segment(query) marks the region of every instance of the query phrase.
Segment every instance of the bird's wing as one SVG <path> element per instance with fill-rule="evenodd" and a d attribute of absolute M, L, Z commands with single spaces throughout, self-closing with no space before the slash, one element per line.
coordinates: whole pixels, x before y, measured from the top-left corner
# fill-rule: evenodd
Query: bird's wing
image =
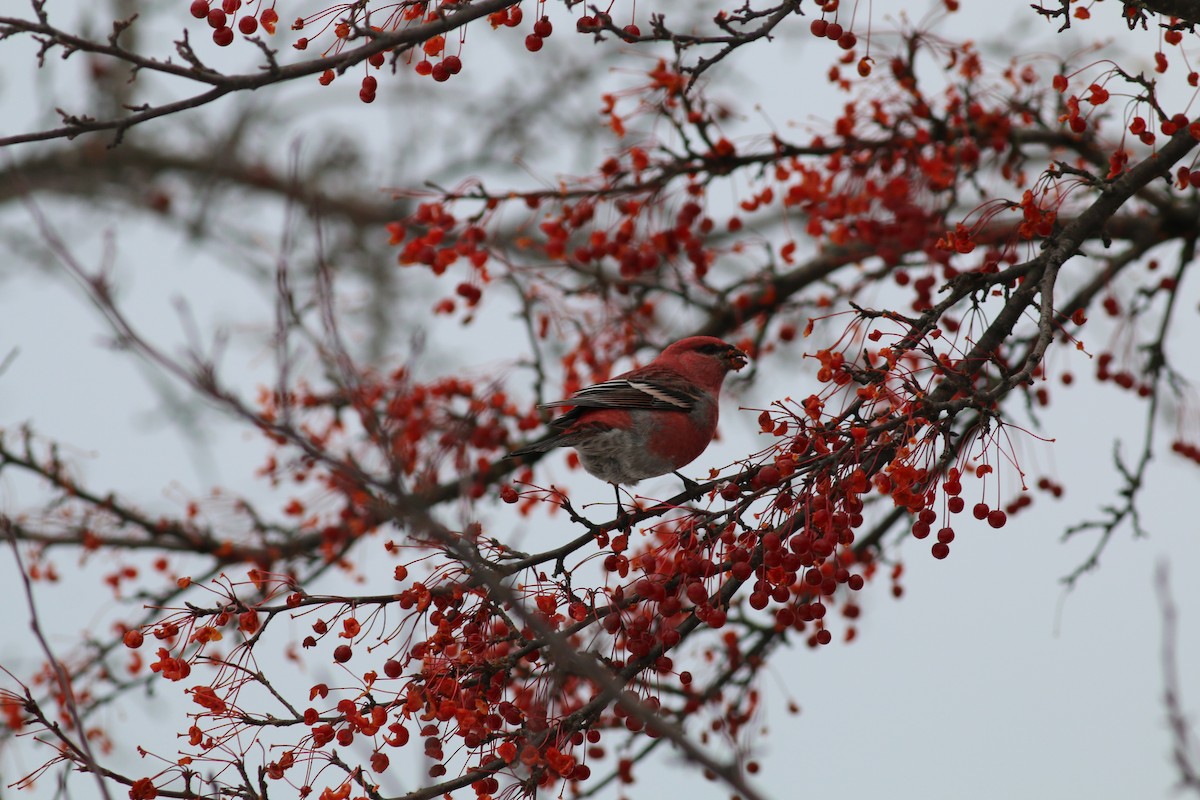
<path fill-rule="evenodd" d="M 544 408 L 568 406 L 579 408 L 607 408 L 637 410 L 670 410 L 687 412 L 692 410 L 700 398 L 701 390 L 695 389 L 682 382 L 657 380 L 653 374 L 622 377 L 596 384 L 583 389 L 566 399 L 544 404 Z"/>

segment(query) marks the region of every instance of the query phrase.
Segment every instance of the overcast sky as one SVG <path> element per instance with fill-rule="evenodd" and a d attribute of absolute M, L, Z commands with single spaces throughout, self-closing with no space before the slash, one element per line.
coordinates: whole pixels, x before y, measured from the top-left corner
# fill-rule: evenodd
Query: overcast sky
<path fill-rule="evenodd" d="M 1144 407 L 1112 389 L 1083 382 L 1056 396 L 1042 418 L 1049 445 L 1030 438 L 1019 445 L 1022 463 L 1033 478 L 1048 473 L 1068 488 L 1061 502 L 1043 498 L 1000 531 L 956 520 L 957 539 L 946 562 L 933 560 L 926 544 L 908 541 L 895 551 L 906 564 L 905 597 L 894 601 L 884 580 L 865 590 L 858 640 L 811 651 L 800 645 L 778 654 L 764 681 L 766 734 L 754 742 L 763 768 L 755 780 L 776 800 L 800 796 L 852 798 L 1167 798 L 1175 778 L 1162 698 L 1161 621 L 1154 590 L 1155 566 L 1168 563 L 1180 616 L 1179 655 L 1186 709 L 1200 710 L 1200 585 L 1200 542 L 1196 510 L 1200 470 L 1167 452 L 1174 429 L 1159 430 L 1160 449 L 1140 504 L 1149 538 L 1135 541 L 1126 529 L 1115 535 L 1100 568 L 1067 593 L 1059 580 L 1087 558 L 1093 539 L 1061 543 L 1062 530 L 1111 501 L 1119 484 L 1111 465 L 1114 434 L 1124 435 L 1126 455 L 1136 453 Z M 0 264 L 0 357 L 17 352 L 0 379 L 0 428 L 31 422 L 41 434 L 73 446 L 66 451 L 86 478 L 152 507 L 169 508 L 216 483 L 255 497 L 252 475 L 262 452 L 259 441 L 204 415 L 208 456 L 197 459 L 183 438 L 158 415 L 142 368 L 102 346 L 103 326 L 79 291 L 60 273 L 39 270 L 22 244 Z M 63 233 L 92 264 L 112 234 L 122 296 L 136 321 L 163 343 L 182 340 L 171 296 L 184 296 L 204 325 L 225 325 L 255 340 L 247 321 L 269 326 L 271 296 L 232 266 L 154 225 L 131 224 L 117 212 L 46 206 Z M 793 42 L 736 58 L 743 129 L 836 116 L 844 100 L 808 76 L 821 75 L 830 53 Z M 956 16 L 944 30 L 1022 44 L 1041 38 L 1047 54 L 1069 50 L 1024 3 L 990 3 Z M 691 467 L 697 475 L 757 448 L 755 413 L 737 411 L 738 402 L 759 408 L 812 377 L 804 374 L 756 384 L 723 408 L 722 441 Z M 4 134 L 24 126 L 64 80 L 24 80 L 32 63 L 30 49 L 0 42 L 0 117 Z M 38 590 L 44 616 L 64 647 L 74 630 L 95 625 L 115 611 L 94 578 L 72 578 L 69 592 Z M 405 135 L 390 87 L 370 106 L 342 102 L 326 122 L 368 134 L 378 142 L 379 175 L 389 175 L 389 145 Z M 727 797 L 726 788 L 705 782 L 694 767 L 661 755 L 655 765 L 640 767 L 630 797 Z M 498 311 L 446 346 L 468 368 L 513 359 Z M 0 664 L 30 664 L 37 659 L 16 623 L 0 634 Z M 268 352 L 243 344 L 226 360 L 232 377 L 262 375 Z M 0 507 L 11 513 L 37 497 L 30 484 L 0 475 Z M 1179 336 L 1196 341 L 1195 277 L 1185 282 Z M 550 546 L 563 529 L 557 520 L 530 532 L 522 547 Z M 1128 35 L 1114 18 L 1111 49 L 1097 53 L 1127 64 Z M 4 230 L 29 232 L 29 213 L 13 205 L 0 212 Z M 607 499 L 608 487 L 570 476 L 580 498 Z M 28 754 L 0 761 L 0 775 L 7 784 L 33 759 Z M 24 601 L 14 587 L 7 590 L 10 618 L 24 616 Z M 0 556 L 0 586 L 13 586 L 11 556 Z M 545 469 L 558 481 L 567 475 L 561 455 L 547 460 Z M 513 57 L 510 78 L 531 70 L 527 53 Z M 278 233 L 265 218 L 262 249 L 268 253 Z M 1092 372 L 1083 355 L 1068 367 L 1079 377 Z M 235 104 L 226 102 L 199 113 L 230 116 Z M 138 731 L 117 731 L 122 747 L 137 743 Z M 1195 355 L 1181 346 L 1175 356 L 1195 370 Z M 304 136 L 300 128 L 278 131 L 281 143 Z M 554 36 L 546 47 L 576 46 L 568 36 Z M 1096 16 L 1116 16 L 1115 2 L 1097 6 Z M 789 697 L 803 708 L 798 717 L 783 711 Z M 94 788 L 79 780 L 74 798 Z M 515 527 L 498 516 L 496 532 Z M 401 775 L 401 785 L 411 789 L 417 779 Z M 1080 31 L 1095 39 L 1101 25 Z M 638 487 L 653 496 L 655 482 Z"/>

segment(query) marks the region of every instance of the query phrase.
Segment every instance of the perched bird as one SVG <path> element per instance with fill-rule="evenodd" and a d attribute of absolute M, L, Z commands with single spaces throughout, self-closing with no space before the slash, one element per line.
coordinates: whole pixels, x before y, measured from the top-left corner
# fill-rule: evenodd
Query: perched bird
<path fill-rule="evenodd" d="M 542 408 L 573 407 L 550 423 L 554 435 L 509 453 L 515 457 L 545 452 L 556 447 L 575 447 L 585 471 L 611 484 L 635 484 L 641 480 L 674 472 L 690 487 L 696 485 L 676 471 L 696 459 L 706 449 L 715 434 L 718 418 L 718 397 L 726 373 L 741 368 L 749 361 L 746 353 L 715 337 L 693 336 L 671 344 L 650 364 L 581 390 L 566 399 L 544 404 Z"/>

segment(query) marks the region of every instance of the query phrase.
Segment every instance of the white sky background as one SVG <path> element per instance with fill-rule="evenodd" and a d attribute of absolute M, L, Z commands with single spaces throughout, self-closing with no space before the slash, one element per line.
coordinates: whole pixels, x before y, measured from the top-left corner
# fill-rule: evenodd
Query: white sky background
<path fill-rule="evenodd" d="M 1063 501 L 1043 497 L 999 532 L 956 518 L 957 539 L 944 563 L 929 557 L 927 542 L 903 544 L 906 595 L 894 602 L 883 579 L 865 591 L 857 641 L 810 651 L 801 646 L 776 654 L 768 681 L 757 785 L 778 800 L 800 795 L 852 798 L 1083 798 L 1170 797 L 1174 777 L 1162 698 L 1160 618 L 1154 595 L 1154 566 L 1169 560 L 1180 617 L 1179 655 L 1186 708 L 1200 710 L 1200 587 L 1190 577 L 1200 572 L 1195 490 L 1200 471 L 1167 452 L 1173 429 L 1159 431 L 1160 451 L 1140 504 L 1151 539 L 1134 542 L 1125 530 L 1109 546 L 1100 569 L 1066 595 L 1058 581 L 1090 552 L 1091 539 L 1062 545 L 1060 532 L 1112 499 L 1119 483 L 1111 465 L 1113 431 L 1126 434 L 1125 454 L 1136 453 L 1145 406 L 1112 389 L 1083 383 L 1068 391 L 1057 390 L 1042 419 L 1055 444 L 1021 443 L 1022 463 L 1033 478 L 1047 473 L 1068 487 Z M 0 427 L 30 421 L 41 434 L 71 446 L 83 476 L 98 488 L 115 488 L 149 508 L 177 508 L 182 499 L 222 484 L 252 497 L 263 488 L 251 479 L 262 453 L 260 442 L 209 413 L 200 417 L 214 465 L 198 467 L 183 439 L 153 415 L 156 400 L 134 362 L 99 345 L 104 331 L 92 309 L 60 272 L 40 272 L 20 250 L 0 265 L 0 359 L 16 346 L 20 353 L 0 379 Z M 115 238 L 118 285 L 133 319 L 164 344 L 182 342 L 170 297 L 184 296 L 203 325 L 229 327 L 243 344 L 226 358 L 227 374 L 252 386 L 270 367 L 270 350 L 260 342 L 270 326 L 270 291 L 178 237 L 114 214 L 97 227 L 95 213 L 46 202 L 55 224 L 93 266 L 105 233 Z M 833 44 L 799 36 L 778 46 L 752 47 L 732 60 L 745 134 L 763 128 L 754 103 L 777 125 L 836 117 L 844 100 L 822 81 Z M 288 90 L 319 101 L 305 118 L 278 132 L 278 147 L 311 135 L 311 124 L 331 124 L 378 141 L 377 183 L 389 186 L 397 174 L 424 176 L 412 155 L 397 169 L 395 141 L 411 135 L 399 101 L 416 79 L 382 79 L 373 106 L 360 105 L 352 88 Z M 28 128 L 47 96 L 68 97 L 70 83 L 46 71 L 27 81 L 33 51 L 5 42 L 0 48 L 0 132 Z M 38 587 L 43 614 L 60 647 L 114 610 L 93 574 L 71 576 L 71 558 L 59 558 L 72 596 Z M 1049 53 L 1068 49 L 1025 4 L 967 4 L 977 8 L 952 17 L 945 33 L 1003 34 L 1006 41 L 1044 40 Z M 760 382 L 723 408 L 722 441 L 690 469 L 698 475 L 757 447 L 755 413 L 737 412 L 737 401 L 756 408 L 785 393 L 800 393 L 793 383 Z M 428 364 L 449 358 L 474 369 L 514 360 L 505 309 L 491 309 L 457 341 L 435 343 Z M 505 53 L 482 29 L 471 32 L 464 73 L 440 89 L 453 90 L 457 81 L 530 81 L 548 54 Z M 694 767 L 659 754 L 625 794 L 725 798 L 727 788 L 705 782 Z M 0 664 L 30 665 L 40 659 L 23 636 L 23 608 L 8 556 L 0 558 L 0 581 L 13 623 L 0 630 Z M 10 512 L 32 502 L 29 483 L 0 477 L 0 507 Z M 1183 286 L 1179 333 L 1196 330 L 1194 275 Z M 530 524 L 523 547 L 549 546 L 563 528 L 558 519 L 542 528 Z M 278 241 L 280 220 L 255 220 L 266 265 Z M 228 101 L 188 116 L 214 128 L 236 110 Z M 607 500 L 609 487 L 573 475 L 576 498 Z M 15 761 L 0 761 L 0 778 L 5 785 L 36 761 L 27 752 Z M 545 49 L 582 47 L 561 23 Z M 29 216 L 9 208 L 0 225 L 29 229 Z M 559 455 L 538 469 L 558 481 L 567 475 Z M 1130 46 L 1120 21 L 1108 26 L 1116 49 Z M 491 526 L 498 536 L 519 527 L 498 513 Z M 1081 355 L 1069 368 L 1079 378 L 1093 371 Z M 1115 2 L 1097 6 L 1097 17 L 1116 17 Z M 71 783 L 76 798 L 95 788 L 80 779 Z M 788 696 L 804 709 L 798 718 L 784 712 Z M 667 483 L 650 482 L 638 488 L 650 496 Z M 1081 31 L 1092 39 L 1105 27 L 1094 23 Z M 140 722 L 121 745 L 141 740 Z M 1196 360 L 1183 345 L 1173 357 Z M 51 0 L 52 15 L 71 4 Z M 794 380 L 812 386 L 810 369 Z M 887 18 L 877 3 L 876 26 Z"/>

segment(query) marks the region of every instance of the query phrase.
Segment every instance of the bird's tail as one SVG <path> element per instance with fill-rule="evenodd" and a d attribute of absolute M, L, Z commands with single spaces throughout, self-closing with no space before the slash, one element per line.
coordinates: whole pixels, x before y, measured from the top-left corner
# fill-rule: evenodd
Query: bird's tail
<path fill-rule="evenodd" d="M 536 441 L 514 450 L 508 453 L 506 457 L 516 457 L 532 455 L 544 453 L 560 445 L 560 437 L 552 436 L 539 441 Z"/>

